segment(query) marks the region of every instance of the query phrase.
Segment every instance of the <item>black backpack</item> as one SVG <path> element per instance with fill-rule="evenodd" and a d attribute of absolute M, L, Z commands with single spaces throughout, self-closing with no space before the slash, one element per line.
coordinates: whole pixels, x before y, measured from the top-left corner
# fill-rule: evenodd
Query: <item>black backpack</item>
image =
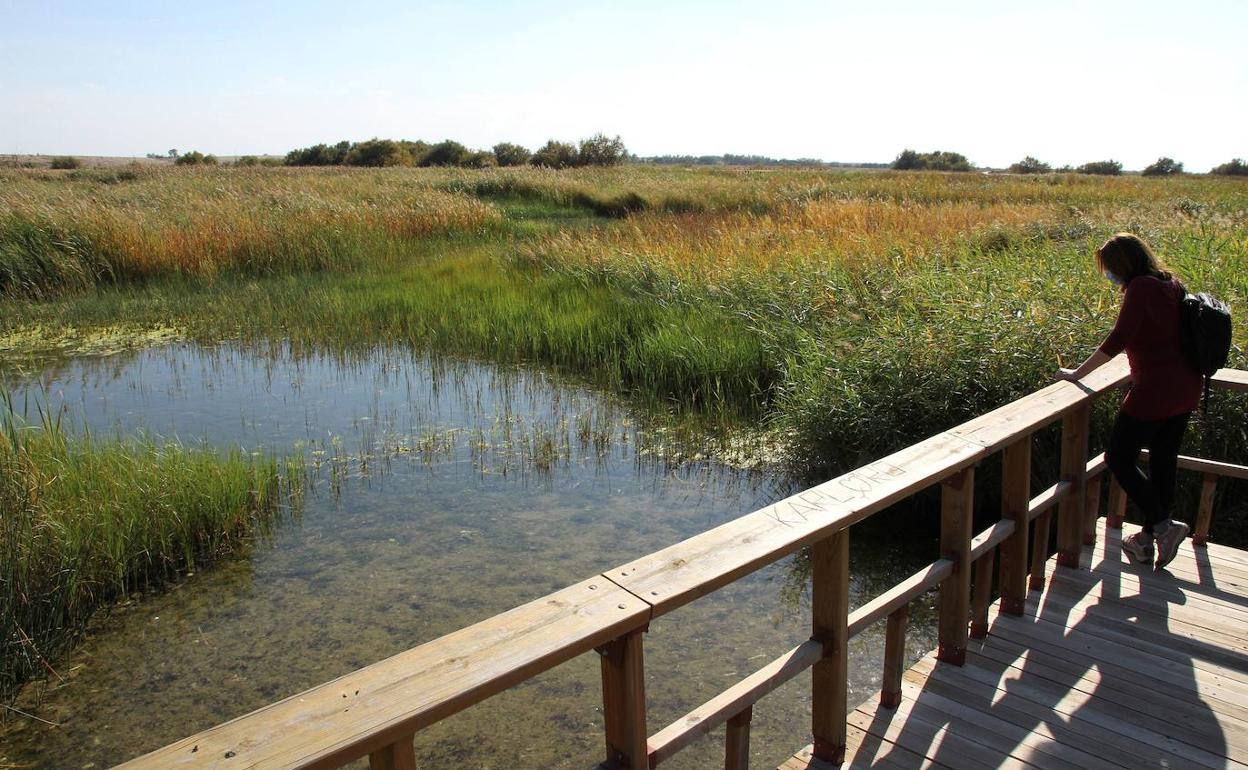
<path fill-rule="evenodd" d="M 1185 355 L 1205 380 L 1203 407 L 1206 412 L 1211 377 L 1227 363 L 1231 346 L 1232 324 L 1230 310 L 1226 304 L 1206 293 L 1191 294 L 1182 285 L 1183 295 L 1179 307 L 1179 327 L 1180 346 Z"/>

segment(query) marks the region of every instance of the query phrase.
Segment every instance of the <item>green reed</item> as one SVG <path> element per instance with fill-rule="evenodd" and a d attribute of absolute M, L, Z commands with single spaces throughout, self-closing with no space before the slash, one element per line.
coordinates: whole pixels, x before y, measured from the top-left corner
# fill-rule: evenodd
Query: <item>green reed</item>
<path fill-rule="evenodd" d="M 217 557 L 250 537 L 267 534 L 280 512 L 298 503 L 302 488 L 301 470 L 295 465 L 233 452 L 222 453 L 157 443 L 149 439 L 106 440 L 86 434 L 74 435 L 58 417 L 41 410 L 37 422 L 26 422 L 6 396 L 0 399 L 0 650 L 0 697 L 8 696 L 30 676 L 57 676 L 54 663 L 80 633 L 93 612 L 118 598 L 150 589 Z"/>

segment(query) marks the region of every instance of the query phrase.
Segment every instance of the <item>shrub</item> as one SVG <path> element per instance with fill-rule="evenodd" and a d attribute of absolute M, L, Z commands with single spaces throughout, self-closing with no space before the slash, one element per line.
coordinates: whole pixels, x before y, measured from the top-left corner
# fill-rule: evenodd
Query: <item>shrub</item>
<path fill-rule="evenodd" d="M 530 161 L 532 165 L 558 169 L 578 165 L 578 152 L 575 146 L 568 143 L 561 142 L 551 139 L 533 155 Z"/>
<path fill-rule="evenodd" d="M 260 160 L 257 156 L 251 155 L 244 155 L 236 159 L 235 165 L 240 166 L 256 166 L 260 165 Z"/>
<path fill-rule="evenodd" d="M 64 170 L 81 168 L 82 163 L 78 158 L 73 156 L 59 156 L 51 158 L 51 169 L 57 169 Z"/>
<path fill-rule="evenodd" d="M 1183 164 L 1175 161 L 1167 157 L 1161 157 L 1157 161 L 1145 168 L 1142 172 L 1142 176 L 1163 176 L 1179 174 L 1183 173 Z"/>
<path fill-rule="evenodd" d="M 347 153 L 344 161 L 347 165 L 371 167 L 381 167 L 404 166 L 412 165 L 412 159 L 410 153 L 396 141 L 374 138 L 367 141 L 354 144 Z"/>
<path fill-rule="evenodd" d="M 581 140 L 579 144 L 578 161 L 579 165 L 613 166 L 622 163 L 627 157 L 627 151 L 620 137 L 608 138 L 601 132 L 588 139 Z"/>
<path fill-rule="evenodd" d="M 175 162 L 178 165 L 215 165 L 219 162 L 215 155 L 206 155 L 198 151 L 193 150 L 178 156 Z"/>
<path fill-rule="evenodd" d="M 1050 165 L 1039 160 L 1031 156 L 1026 156 L 1022 161 L 1012 164 L 1009 168 L 1010 173 L 1023 174 L 1037 174 L 1048 173 L 1052 170 Z"/>
<path fill-rule="evenodd" d="M 410 155 L 412 165 L 424 165 L 424 162 L 431 149 L 430 145 L 426 142 L 420 140 L 416 141 L 401 140 L 397 143 Z"/>
<path fill-rule="evenodd" d="M 963 172 L 971 170 L 971 166 L 967 158 L 961 154 L 954 152 L 938 151 L 927 153 L 920 153 L 907 149 L 898 155 L 891 165 L 894 170 L 917 170 L 956 171 Z"/>
<path fill-rule="evenodd" d="M 498 165 L 494 153 L 490 151 L 481 150 L 469 152 L 463 157 L 460 165 L 469 168 L 480 168 L 493 167 Z"/>
<path fill-rule="evenodd" d="M 344 163 L 347 155 L 351 148 L 351 143 L 347 141 L 342 141 L 334 145 L 318 144 L 305 148 L 292 150 L 286 154 L 285 164 L 292 166 L 317 166 L 340 165 Z"/>
<path fill-rule="evenodd" d="M 1081 174 L 1100 175 L 1120 175 L 1122 170 L 1122 163 L 1112 160 L 1105 160 L 1086 163 L 1077 168 L 1076 172 Z"/>
<path fill-rule="evenodd" d="M 922 162 L 919 155 L 916 151 L 909 149 L 904 149 L 896 158 L 890 166 L 895 170 L 918 170 L 923 168 Z"/>
<path fill-rule="evenodd" d="M 522 166 L 528 164 L 531 157 L 532 153 L 524 147 L 516 144 L 508 143 L 498 143 L 493 148 L 493 152 L 498 166 Z"/>
<path fill-rule="evenodd" d="M 458 166 L 465 165 L 465 161 L 471 153 L 464 145 L 456 141 L 446 140 L 431 146 L 421 162 L 421 166 Z"/>
<path fill-rule="evenodd" d="M 1242 159 L 1236 158 L 1229 162 L 1220 165 L 1211 169 L 1210 174 L 1217 175 L 1244 176 L 1248 174 L 1248 166 Z"/>

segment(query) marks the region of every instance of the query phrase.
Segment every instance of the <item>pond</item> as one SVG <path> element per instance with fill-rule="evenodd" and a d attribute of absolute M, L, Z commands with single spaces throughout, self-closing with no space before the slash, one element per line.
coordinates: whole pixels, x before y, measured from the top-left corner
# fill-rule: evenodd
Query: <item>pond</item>
<path fill-rule="evenodd" d="M 14 705 L 40 718 L 6 715 L 0 725 L 0 767 L 105 768 L 477 621 L 718 525 L 796 491 L 777 469 L 728 466 L 672 441 L 672 422 L 542 371 L 431 358 L 390 347 L 350 356 L 226 345 L 171 344 L 121 355 L 64 359 L 32 377 L 6 376 L 16 404 L 42 402 L 98 436 L 146 433 L 159 440 L 304 456 L 309 470 L 304 504 L 267 539 L 249 542 L 233 556 L 157 594 L 134 597 L 94 619 L 83 642 L 56 666 L 59 677 L 26 689 Z M 809 613 L 794 588 L 800 575 L 790 558 L 655 622 L 645 640 L 649 729 L 651 733 L 808 637 Z M 416 738 L 422 768 L 590 768 L 601 759 L 602 739 L 598 661 L 590 653 L 439 724 Z M 854 528 L 852 605 L 861 604 L 935 555 L 931 542 L 902 543 L 881 527 Z M 809 740 L 809 677 L 800 677 L 756 706 L 752 750 L 756 767 L 773 767 Z M 851 703 L 867 698 L 878 685 L 883 645 L 881 626 L 851 641 Z M 718 731 L 664 766 L 689 769 L 721 763 Z M 912 618 L 911 655 L 934 647 L 931 609 L 923 599 Z"/>

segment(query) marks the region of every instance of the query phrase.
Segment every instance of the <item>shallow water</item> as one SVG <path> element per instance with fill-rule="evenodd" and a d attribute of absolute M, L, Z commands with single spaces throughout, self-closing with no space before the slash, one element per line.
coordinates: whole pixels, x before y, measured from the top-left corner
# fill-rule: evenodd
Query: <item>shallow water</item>
<path fill-rule="evenodd" d="M 250 543 L 240 554 L 157 595 L 137 598 L 96 619 L 83 643 L 56 667 L 65 680 L 28 688 L 16 705 L 57 726 L 10 714 L 0 725 L 0 767 L 106 767 L 550 592 L 758 508 L 792 491 L 790 483 L 766 470 L 742 470 L 707 461 L 665 463 L 666 428 L 603 395 L 538 372 L 463 362 L 447 364 L 391 349 L 351 358 L 176 345 L 117 356 L 68 360 L 31 379 L 7 381 L 17 403 L 38 398 L 98 435 L 148 433 L 158 439 L 305 454 L 312 469 L 304 510 L 266 542 Z M 647 692 L 651 733 L 807 637 L 809 620 L 803 604 L 785 598 L 788 559 L 655 622 L 646 638 Z M 587 654 L 418 735 L 417 751 L 423 767 L 591 768 L 601 757 L 602 736 L 597 658 Z M 804 676 L 756 705 L 752 748 L 756 767 L 773 767 L 808 740 L 809 685 Z M 901 544 L 884 532 L 858 529 L 854 530 L 852 604 L 862 603 L 933 556 L 930 544 Z M 866 698 L 878 684 L 883 629 L 875 628 L 852 641 L 851 702 Z M 664 766 L 694 768 L 722 764 L 718 731 Z M 931 615 L 921 606 L 913 617 L 912 653 L 932 647 Z"/>

